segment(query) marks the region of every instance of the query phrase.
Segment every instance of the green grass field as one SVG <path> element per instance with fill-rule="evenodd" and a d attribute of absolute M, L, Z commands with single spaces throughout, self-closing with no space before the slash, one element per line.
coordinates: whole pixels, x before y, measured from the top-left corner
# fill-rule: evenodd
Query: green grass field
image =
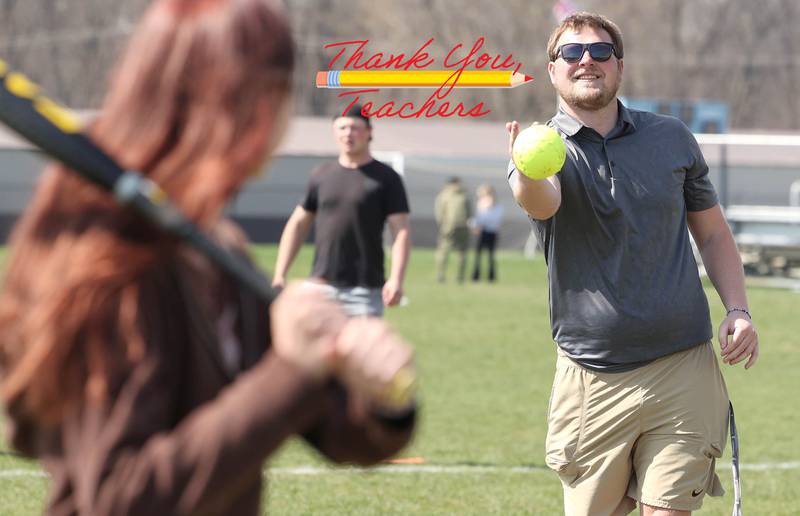
<path fill-rule="evenodd" d="M 498 284 L 437 284 L 434 280 L 432 251 L 414 250 L 407 281 L 408 306 L 389 310 L 386 317 L 416 347 L 421 375 L 422 415 L 414 443 L 400 456 L 425 458 L 424 466 L 396 465 L 365 471 L 329 466 L 302 442 L 290 441 L 268 465 L 269 490 L 264 505 L 268 514 L 370 514 L 466 515 L 561 514 L 561 491 L 557 477 L 543 466 L 545 416 L 555 359 L 548 323 L 545 265 L 541 260 L 528 261 L 513 253 L 501 254 Z M 748 294 L 761 337 L 762 353 L 759 363 L 751 371 L 724 366 L 729 391 L 736 407 L 741 440 L 745 515 L 796 515 L 800 489 L 800 419 L 796 410 L 800 353 L 796 335 L 798 294 L 786 291 L 751 288 Z M 40 513 L 47 483 L 34 463 L 0 455 L 0 513 L 14 515 Z M 707 498 L 701 515 L 729 515 L 731 510 L 732 495 L 728 448 L 717 470 L 729 494 L 720 499 Z M 261 263 L 268 270 L 274 263 L 275 247 L 263 247 L 255 250 Z M 292 272 L 300 277 L 309 270 L 310 250 L 305 248 Z M 723 314 L 721 304 L 713 290 L 708 291 L 716 326 Z"/>

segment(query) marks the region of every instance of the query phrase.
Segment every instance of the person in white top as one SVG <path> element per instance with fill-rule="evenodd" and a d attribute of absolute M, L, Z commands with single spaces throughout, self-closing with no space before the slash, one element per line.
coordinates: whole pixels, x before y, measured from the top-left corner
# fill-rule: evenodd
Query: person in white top
<path fill-rule="evenodd" d="M 480 281 L 481 271 L 481 256 L 484 249 L 488 251 L 488 278 L 490 282 L 495 282 L 497 271 L 495 253 L 497 239 L 503 216 L 503 207 L 497 203 L 495 190 L 492 186 L 485 184 L 477 188 L 477 200 L 476 215 L 472 222 L 472 230 L 478 237 L 475 253 L 472 281 Z"/>

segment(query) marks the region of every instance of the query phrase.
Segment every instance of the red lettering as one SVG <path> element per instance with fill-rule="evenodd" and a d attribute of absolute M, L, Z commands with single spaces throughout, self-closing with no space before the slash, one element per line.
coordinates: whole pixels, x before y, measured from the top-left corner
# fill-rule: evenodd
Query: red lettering
<path fill-rule="evenodd" d="M 342 69 L 373 69 L 382 68 L 387 69 L 408 70 L 413 67 L 420 69 L 430 66 L 435 61 L 425 49 L 435 40 L 431 38 L 407 59 L 404 53 L 385 55 L 379 52 L 368 56 L 365 62 L 360 62 L 364 57 L 364 51 L 369 40 L 356 40 L 337 42 L 324 45 L 325 49 L 341 47 L 328 64 L 328 68 L 332 69 L 336 63 L 345 53 L 350 45 L 357 45 L 351 52 Z"/>
<path fill-rule="evenodd" d="M 348 103 L 342 113 L 346 112 L 359 102 L 363 103 L 362 114 L 368 117 L 384 118 L 393 117 L 406 118 L 463 117 L 480 118 L 493 112 L 481 102 L 469 108 L 461 102 L 452 102 L 445 100 L 456 85 L 465 69 L 472 67 L 479 69 L 489 68 L 493 70 L 514 68 L 515 73 L 520 71 L 522 63 L 515 62 L 511 53 L 506 56 L 479 51 L 484 47 L 485 37 L 479 37 L 464 56 L 459 58 L 458 53 L 463 46 L 460 42 L 449 51 L 443 62 L 445 68 L 453 69 L 452 73 L 442 85 L 433 92 L 418 109 L 412 102 L 399 103 L 395 101 L 385 102 L 376 107 L 372 101 L 361 101 L 364 94 L 381 91 L 377 88 L 344 91 L 337 96 L 347 99 Z M 367 53 L 365 58 L 365 51 L 368 40 L 356 40 L 339 42 L 325 45 L 326 49 L 330 48 L 339 50 L 329 63 L 329 68 L 347 56 L 343 69 L 395 69 L 400 70 L 423 69 L 431 65 L 435 61 L 426 50 L 435 39 L 431 37 L 411 55 L 407 57 L 404 53 L 395 54 Z"/>
<path fill-rule="evenodd" d="M 413 113 L 409 115 L 406 115 L 403 113 L 405 109 L 414 110 L 415 108 L 414 104 L 410 102 L 405 102 L 397 112 L 396 114 L 401 118 L 410 118 L 414 116 Z"/>
<path fill-rule="evenodd" d="M 425 115 L 428 119 L 432 117 L 431 113 L 431 109 L 435 106 L 435 102 L 436 92 L 429 97 L 417 113 L 417 119 L 424 110 L 425 111 Z"/>
<path fill-rule="evenodd" d="M 332 69 L 343 57 L 349 49 L 350 53 L 341 69 L 387 69 L 408 70 L 412 68 L 423 69 L 432 65 L 435 61 L 426 50 L 435 39 L 431 37 L 411 55 L 407 59 L 404 53 L 386 55 L 380 52 L 373 54 L 368 54 L 364 62 L 366 44 L 370 43 L 368 39 L 343 41 L 324 45 L 325 49 L 338 49 L 328 64 L 328 68 Z M 475 68 L 480 69 L 487 67 L 494 69 L 514 69 L 517 73 L 520 69 L 522 64 L 516 62 L 511 54 L 504 57 L 499 54 L 493 56 L 485 52 L 475 57 L 483 46 L 485 41 L 485 37 L 479 37 L 464 57 L 457 59 L 456 53 L 463 46 L 460 42 L 450 50 L 444 60 L 444 67 L 449 68 L 459 68 L 463 70 L 474 64 Z"/>
<path fill-rule="evenodd" d="M 435 93 L 439 98 L 443 98 L 449 94 L 453 89 L 456 85 L 461 76 L 463 69 L 458 69 L 451 74 L 446 80 L 443 85 L 438 88 Z M 440 92 L 444 92 L 444 94 L 440 96 L 439 95 Z"/>
<path fill-rule="evenodd" d="M 395 104 L 393 101 L 389 101 L 379 108 L 373 115 L 377 118 L 390 117 L 394 115 L 391 110 Z"/>
<path fill-rule="evenodd" d="M 364 89 L 362 90 L 358 90 L 346 91 L 338 94 L 338 97 L 343 97 L 351 95 L 355 97 L 345 108 L 342 112 L 341 116 L 345 116 L 348 110 L 354 105 L 358 103 L 361 94 L 365 93 L 376 92 L 380 89 Z M 367 109 L 366 103 L 362 108 L 362 114 L 368 117 L 370 115 L 366 113 Z M 369 105 L 371 108 L 372 104 L 370 101 Z"/>
<path fill-rule="evenodd" d="M 490 69 L 508 69 L 513 67 L 516 65 L 518 71 L 520 64 L 516 63 L 513 59 L 513 54 L 509 54 L 503 62 L 499 64 L 498 63 L 501 57 L 500 55 L 497 55 L 493 61 Z"/>
<path fill-rule="evenodd" d="M 474 57 L 482 47 L 486 39 L 480 36 L 467 55 L 453 62 L 454 55 L 463 45 L 460 43 L 454 46 L 446 56 L 444 62 L 444 67 L 449 68 L 459 67 L 461 71 L 474 64 L 475 68 L 480 69 L 484 68 L 488 65 L 492 70 L 501 69 L 509 69 L 513 68 L 517 73 L 521 67 L 521 63 L 517 63 L 513 58 L 513 54 L 509 54 L 504 59 L 502 55 L 493 55 L 483 52 L 476 58 Z"/>
<path fill-rule="evenodd" d="M 350 41 L 343 41 L 324 45 L 325 49 L 337 47 L 341 46 L 342 47 L 329 63 L 327 68 L 332 69 L 335 63 L 342 55 L 346 50 L 348 45 L 354 44 L 358 44 L 356 51 L 348 59 L 343 68 L 346 69 L 351 65 L 351 62 L 357 62 L 358 58 L 363 55 L 362 51 L 368 42 L 370 40 L 354 40 Z"/>
<path fill-rule="evenodd" d="M 448 115 L 447 110 L 450 105 L 450 103 L 446 101 L 439 108 L 434 114 L 442 117 L 445 118 L 449 117 L 453 115 L 455 111 L 455 109 L 450 113 Z M 461 106 L 461 103 L 459 103 L 458 106 Z M 430 109 L 428 112 L 430 113 Z"/>
<path fill-rule="evenodd" d="M 467 112 L 465 116 L 476 118 L 485 116 L 491 113 L 491 110 L 484 106 L 483 102 L 479 102 L 479 103 Z M 485 108 L 485 111 L 481 111 L 481 108 Z"/>
<path fill-rule="evenodd" d="M 453 47 L 447 55 L 444 60 L 444 66 L 447 68 L 451 68 L 455 66 L 455 64 L 449 64 L 449 61 L 454 52 L 456 52 L 459 48 L 463 47 L 461 43 L 459 43 Z"/>
<path fill-rule="evenodd" d="M 381 105 L 377 109 L 373 110 L 374 105 L 371 101 L 363 102 L 362 115 L 369 117 L 381 118 L 398 117 L 403 119 L 414 118 L 432 118 L 437 117 L 448 118 L 453 116 L 477 118 L 488 115 L 491 111 L 481 102 L 467 110 L 462 101 L 452 105 L 448 100 L 438 105 L 436 101 L 444 99 L 448 95 L 442 87 L 433 93 L 417 110 L 412 102 L 405 102 L 398 109 L 395 101 L 389 101 Z M 377 89 L 365 89 L 340 93 L 338 97 L 352 96 L 353 99 L 342 112 L 345 113 L 355 104 L 361 100 L 360 95 L 366 93 L 380 91 Z"/>
<path fill-rule="evenodd" d="M 364 64 L 364 68 L 366 69 L 383 67 L 380 60 L 384 57 L 382 53 L 376 53 L 367 59 L 366 63 Z"/>
<path fill-rule="evenodd" d="M 431 65 L 434 61 L 424 49 L 430 45 L 434 40 L 434 38 L 430 38 L 429 40 L 418 49 L 409 61 L 405 68 L 407 71 L 413 64 L 414 68 L 423 69 Z"/>
<path fill-rule="evenodd" d="M 404 54 L 393 56 L 382 66 L 387 69 L 391 68 L 407 70 L 413 67 L 419 69 L 423 69 L 433 64 L 434 60 L 428 53 L 424 51 L 434 40 L 434 38 L 430 38 L 410 57 L 406 63 L 403 63 Z"/>
<path fill-rule="evenodd" d="M 470 58 L 477 53 L 483 45 L 484 39 L 483 37 L 479 37 L 476 41 L 469 53 L 463 58 L 455 63 L 451 65 L 448 64 L 449 58 L 456 49 L 461 47 L 460 43 L 453 48 L 445 60 L 445 67 L 454 67 L 459 65 L 462 70 L 474 62 L 474 60 Z"/>

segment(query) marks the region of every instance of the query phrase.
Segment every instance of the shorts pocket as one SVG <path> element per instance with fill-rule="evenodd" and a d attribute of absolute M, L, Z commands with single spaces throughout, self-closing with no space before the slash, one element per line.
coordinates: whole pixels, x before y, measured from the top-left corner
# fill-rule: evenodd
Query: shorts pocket
<path fill-rule="evenodd" d="M 585 389 L 580 369 L 569 367 L 558 367 L 555 375 L 548 414 L 548 427 L 546 439 L 546 450 L 545 461 L 548 467 L 555 471 L 565 484 L 570 484 L 576 480 L 579 472 L 576 461 L 578 454 L 584 423 L 584 407 Z"/>
<path fill-rule="evenodd" d="M 715 443 L 708 443 L 702 450 L 702 452 L 710 461 L 705 482 L 705 490 L 708 495 L 718 497 L 726 494 L 716 473 L 716 460 L 722 456 L 722 446 Z"/>
<path fill-rule="evenodd" d="M 717 459 L 721 458 L 722 454 L 722 446 L 717 443 L 710 443 L 703 447 L 702 451 L 705 456 L 710 459 Z"/>

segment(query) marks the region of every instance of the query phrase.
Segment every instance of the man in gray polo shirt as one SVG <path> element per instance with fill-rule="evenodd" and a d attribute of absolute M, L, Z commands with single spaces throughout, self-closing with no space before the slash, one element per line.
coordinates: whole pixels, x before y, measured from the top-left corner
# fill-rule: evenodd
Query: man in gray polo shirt
<path fill-rule="evenodd" d="M 700 508 L 704 494 L 723 494 L 713 466 L 723 450 L 727 432 L 728 397 L 711 342 L 712 330 L 708 306 L 689 241 L 689 230 L 695 238 L 709 275 L 728 313 L 717 331 L 724 363 L 752 366 L 758 357 L 758 337 L 750 318 L 740 257 L 708 176 L 708 168 L 693 135 L 678 119 L 624 108 L 616 97 L 623 73 L 623 44 L 619 28 L 606 17 L 580 12 L 566 18 L 550 37 L 548 73 L 559 98 L 558 112 L 549 123 L 560 133 L 567 147 L 567 159 L 559 174 L 537 182 L 518 173 L 511 162 L 508 177 L 516 200 L 531 218 L 548 264 L 551 326 L 558 352 L 557 369 L 548 413 L 547 464 L 558 472 L 564 488 L 565 510 L 570 515 L 628 514 L 639 501 L 643 514 L 686 514 Z M 510 146 L 519 131 L 518 122 L 507 123 Z"/>

